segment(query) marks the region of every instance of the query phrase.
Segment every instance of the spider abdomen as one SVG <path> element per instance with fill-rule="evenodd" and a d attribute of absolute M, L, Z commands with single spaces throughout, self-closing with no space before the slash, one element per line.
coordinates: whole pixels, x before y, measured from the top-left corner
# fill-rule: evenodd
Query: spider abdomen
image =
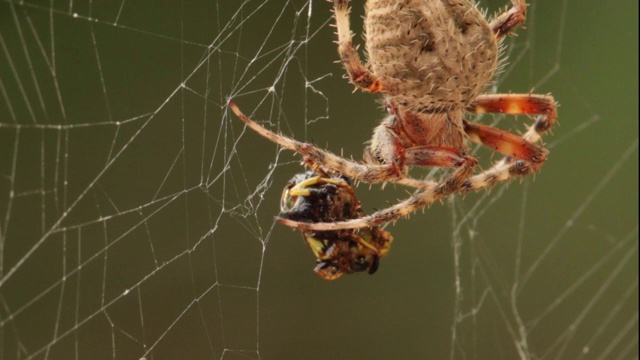
<path fill-rule="evenodd" d="M 385 92 L 392 96 L 399 105 L 422 112 L 437 112 L 464 107 L 483 91 L 494 75 L 498 60 L 498 47 L 489 25 L 482 14 L 469 0 L 367 0 L 365 24 L 368 60 L 371 70 L 379 79 Z"/>

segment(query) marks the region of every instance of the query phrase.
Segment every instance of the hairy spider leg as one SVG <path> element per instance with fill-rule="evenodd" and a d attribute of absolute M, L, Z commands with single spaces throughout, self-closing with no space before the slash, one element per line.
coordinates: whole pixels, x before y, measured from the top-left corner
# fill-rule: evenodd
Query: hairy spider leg
<path fill-rule="evenodd" d="M 328 0 L 333 1 L 334 5 L 333 11 L 336 22 L 336 26 L 338 38 L 338 50 L 341 60 L 344 65 L 350 80 L 356 87 L 368 92 L 375 93 L 383 90 L 382 83 L 363 65 L 356 49 L 353 45 L 349 18 L 350 10 L 348 6 L 349 0 Z"/>
<path fill-rule="evenodd" d="M 512 7 L 500 14 L 494 17 L 490 23 L 490 27 L 497 39 L 500 39 L 512 32 L 517 27 L 521 25 L 526 20 L 526 9 L 527 5 L 525 0 L 511 0 Z"/>
<path fill-rule="evenodd" d="M 366 165 L 351 161 L 346 160 L 328 151 L 323 150 L 310 143 L 304 143 L 273 132 L 263 127 L 245 116 L 233 101 L 229 99 L 229 106 L 236 115 L 240 119 L 253 130 L 262 136 L 283 147 L 303 155 L 305 161 L 310 161 L 317 164 L 321 164 L 343 175 L 350 177 L 357 181 L 362 181 L 372 183 L 387 181 L 392 181 L 399 178 L 397 171 L 392 165 Z"/>

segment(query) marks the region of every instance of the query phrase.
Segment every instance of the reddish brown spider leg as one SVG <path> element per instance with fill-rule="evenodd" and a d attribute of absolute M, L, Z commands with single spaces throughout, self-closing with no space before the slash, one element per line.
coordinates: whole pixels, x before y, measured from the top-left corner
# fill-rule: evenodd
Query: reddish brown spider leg
<path fill-rule="evenodd" d="M 458 149 L 439 146 L 421 146 L 409 148 L 405 150 L 406 164 L 410 166 L 426 166 L 449 167 L 456 169 L 448 178 L 438 185 L 438 191 L 443 195 L 447 195 L 456 191 L 467 179 L 472 174 L 474 169 L 477 164 L 477 160 L 471 156 L 462 154 Z"/>
<path fill-rule="evenodd" d="M 490 27 L 498 40 L 508 34 L 525 21 L 526 15 L 526 9 L 527 5 L 525 0 L 511 0 L 512 7 L 503 13 L 498 15 L 490 22 Z"/>
<path fill-rule="evenodd" d="M 336 24 L 338 39 L 338 50 L 341 60 L 344 65 L 350 79 L 352 83 L 362 90 L 374 93 L 382 90 L 382 84 L 363 66 L 357 51 L 353 46 L 349 17 L 350 10 L 348 6 L 349 0 L 333 0 L 334 6 L 334 15 L 336 20 Z"/>
<path fill-rule="evenodd" d="M 554 125 L 557 114 L 557 106 L 552 95 L 520 94 L 492 94 L 478 96 L 471 105 L 465 110 L 477 114 L 492 113 L 515 114 L 513 115 L 525 114 L 542 115 L 537 117 L 536 122 L 530 127 L 528 132 L 522 137 L 531 142 L 537 142 L 540 136 Z"/>
<path fill-rule="evenodd" d="M 500 129 L 485 125 L 472 123 L 465 120 L 463 123 L 465 131 L 471 141 L 484 145 L 498 152 L 517 159 L 525 160 L 532 163 L 534 168 L 539 167 L 546 159 L 548 152 L 547 150 L 526 140 L 521 137 Z"/>
<path fill-rule="evenodd" d="M 431 166 L 457 168 L 464 164 L 469 156 L 464 155 L 458 150 L 453 148 L 440 146 L 418 146 L 405 149 L 405 161 L 408 166 Z"/>

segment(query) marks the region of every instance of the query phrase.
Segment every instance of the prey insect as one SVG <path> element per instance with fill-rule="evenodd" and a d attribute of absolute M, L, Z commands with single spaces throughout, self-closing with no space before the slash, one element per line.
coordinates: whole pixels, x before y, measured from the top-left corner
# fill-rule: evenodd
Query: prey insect
<path fill-rule="evenodd" d="M 377 271 L 380 259 L 387 255 L 393 239 L 390 233 L 375 226 L 368 228 L 329 230 L 324 231 L 302 230 L 303 238 L 317 258 L 317 265 L 314 270 L 321 277 L 328 280 L 334 280 L 345 274 L 367 271 L 370 275 Z M 318 169 L 295 175 L 290 181 L 283 192 L 281 203 L 282 218 L 290 220 L 316 223 L 341 221 L 361 217 L 364 213 L 352 187 L 346 178 L 337 176 L 331 177 Z"/>

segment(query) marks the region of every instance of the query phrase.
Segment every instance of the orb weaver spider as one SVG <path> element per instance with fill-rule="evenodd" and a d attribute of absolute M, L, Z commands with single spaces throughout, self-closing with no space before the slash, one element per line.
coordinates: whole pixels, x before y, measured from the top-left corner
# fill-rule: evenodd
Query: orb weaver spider
<path fill-rule="evenodd" d="M 308 143 L 304 143 L 273 132 L 247 118 L 233 102 L 229 101 L 230 109 L 255 132 L 281 146 L 301 154 L 305 162 L 352 179 L 356 182 L 379 183 L 391 182 L 415 188 L 418 192 L 397 204 L 369 215 L 354 219 L 326 222 L 301 221 L 282 218 L 278 219 L 283 224 L 306 231 L 320 231 L 374 227 L 396 220 L 451 194 L 480 190 L 515 177 L 528 175 L 539 169 L 547 158 L 548 150 L 536 144 L 543 133 L 553 126 L 557 114 L 555 101 L 551 95 L 521 94 L 481 94 L 499 69 L 499 41 L 525 21 L 526 0 L 511 0 L 512 7 L 488 21 L 471 0 L 367 0 L 365 21 L 367 64 L 363 65 L 353 44 L 349 21 L 349 0 L 332 0 L 337 31 L 339 55 L 350 80 L 357 88 L 367 92 L 384 94 L 384 105 L 389 114 L 374 131 L 373 137 L 365 150 L 365 163 L 348 160 Z M 465 111 L 474 114 L 492 113 L 537 115 L 536 120 L 521 137 L 491 126 L 473 123 L 464 119 Z M 473 175 L 477 160 L 468 153 L 467 140 L 482 145 L 506 156 L 484 172 Z M 452 172 L 440 182 L 410 178 L 408 172 L 412 166 L 452 168 Z"/>

